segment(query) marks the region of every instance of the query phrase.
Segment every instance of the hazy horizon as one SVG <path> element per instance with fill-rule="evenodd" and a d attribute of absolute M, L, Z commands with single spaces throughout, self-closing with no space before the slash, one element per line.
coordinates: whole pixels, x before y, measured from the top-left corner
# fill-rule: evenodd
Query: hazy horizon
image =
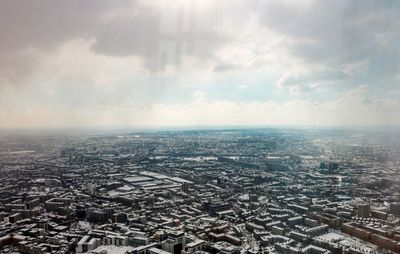
<path fill-rule="evenodd" d="M 194 125 L 190 126 L 178 125 L 176 126 L 101 126 L 96 126 L 52 127 L 29 127 L 7 128 L 0 127 L 0 133 L 14 132 L 18 133 L 21 132 L 52 132 L 56 133 L 71 132 L 101 132 L 108 133 L 115 132 L 129 134 L 127 133 L 154 132 L 160 132 L 169 131 L 173 132 L 190 131 L 221 131 L 260 130 L 288 130 L 321 131 L 327 130 L 330 131 L 363 131 L 386 132 L 400 132 L 400 125 L 379 125 L 371 126 L 373 125 L 345 126 L 319 126 L 297 125 Z"/>

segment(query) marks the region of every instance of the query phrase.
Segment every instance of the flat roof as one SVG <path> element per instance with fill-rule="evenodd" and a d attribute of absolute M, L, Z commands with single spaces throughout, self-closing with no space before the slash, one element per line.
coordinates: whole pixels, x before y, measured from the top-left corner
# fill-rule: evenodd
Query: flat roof
<path fill-rule="evenodd" d="M 171 254 L 168 252 L 163 250 L 153 247 L 149 249 L 149 251 L 154 253 L 161 254 Z"/>
<path fill-rule="evenodd" d="M 151 177 L 158 179 L 166 179 L 170 177 L 167 176 L 156 172 L 148 171 L 143 171 L 138 174 Z"/>
<path fill-rule="evenodd" d="M 125 181 L 131 183 L 143 182 L 148 181 L 152 181 L 153 179 L 149 177 L 143 176 L 132 176 L 128 177 L 122 179 Z"/>
<path fill-rule="evenodd" d="M 170 180 L 180 183 L 186 183 L 193 184 L 193 182 L 187 180 L 179 177 L 173 177 L 169 179 L 172 179 Z"/>
<path fill-rule="evenodd" d="M 106 245 L 102 245 L 100 246 L 94 250 L 92 251 L 95 253 L 101 253 L 102 251 L 106 251 L 107 253 L 108 254 L 125 254 L 126 252 L 130 252 L 134 250 L 135 250 L 135 248 L 130 246 L 124 246 Z"/>

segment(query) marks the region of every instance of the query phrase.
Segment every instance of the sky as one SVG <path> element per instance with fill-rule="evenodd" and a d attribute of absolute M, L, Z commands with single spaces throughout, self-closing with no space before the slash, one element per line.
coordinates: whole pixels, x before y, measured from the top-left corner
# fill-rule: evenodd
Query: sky
<path fill-rule="evenodd" d="M 175 126 L 360 126 L 400 125 L 400 1 L 341 0 L 337 1 L 235 0 L 102 0 L 68 1 L 52 0 L 24 1 L 20 0 L 2 0 L 0 6 L 0 128 L 61 127 L 144 127 Z"/>

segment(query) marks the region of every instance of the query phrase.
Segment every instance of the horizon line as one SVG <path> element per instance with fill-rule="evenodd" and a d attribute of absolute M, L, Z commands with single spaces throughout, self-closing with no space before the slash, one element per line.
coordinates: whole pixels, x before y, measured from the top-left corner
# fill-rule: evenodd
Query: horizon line
<path fill-rule="evenodd" d="M 199 130 L 203 131 L 210 130 L 229 130 L 262 129 L 306 129 L 310 130 L 314 129 L 316 130 L 321 129 L 356 130 L 387 130 L 400 129 L 400 124 L 395 124 L 391 125 L 171 125 L 149 126 L 65 126 L 43 127 L 39 126 L 25 127 L 0 127 L 0 132 L 18 131 L 133 131 L 137 132 L 170 131 L 194 131 Z"/>

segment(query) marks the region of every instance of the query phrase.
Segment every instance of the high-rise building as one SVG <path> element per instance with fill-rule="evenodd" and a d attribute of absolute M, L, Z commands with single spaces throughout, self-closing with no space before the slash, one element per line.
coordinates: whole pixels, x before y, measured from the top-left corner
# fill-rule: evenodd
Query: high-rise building
<path fill-rule="evenodd" d="M 361 217 L 370 217 L 370 204 L 362 204 L 358 205 L 358 216 Z"/>
<path fill-rule="evenodd" d="M 396 203 L 391 203 L 390 206 L 390 213 L 396 215 L 400 215 L 400 202 L 394 202 Z"/>

